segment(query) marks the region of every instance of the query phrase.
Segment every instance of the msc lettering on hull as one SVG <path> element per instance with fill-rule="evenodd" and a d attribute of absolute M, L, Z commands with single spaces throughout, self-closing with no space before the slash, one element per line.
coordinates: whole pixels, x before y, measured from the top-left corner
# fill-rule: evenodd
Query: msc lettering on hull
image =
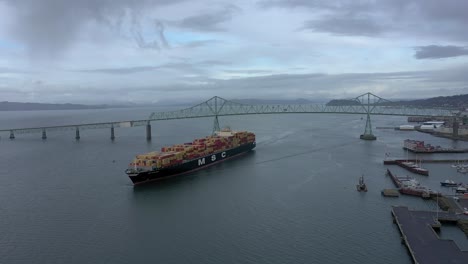
<path fill-rule="evenodd" d="M 206 164 L 206 161 L 205 156 L 204 158 L 198 159 L 198 166 L 201 166 Z M 211 162 L 215 162 L 217 158 L 216 155 L 211 155 L 210 160 Z M 221 158 L 226 158 L 227 155 L 226 152 L 222 152 L 220 155 Z"/>
<path fill-rule="evenodd" d="M 198 159 L 198 166 L 204 165 L 205 163 L 205 158 L 201 158 L 203 159 Z"/>

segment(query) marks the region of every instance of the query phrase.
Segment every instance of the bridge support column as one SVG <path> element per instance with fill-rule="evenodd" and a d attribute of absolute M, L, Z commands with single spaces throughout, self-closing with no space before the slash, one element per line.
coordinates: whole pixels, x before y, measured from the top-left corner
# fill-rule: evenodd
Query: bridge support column
<path fill-rule="evenodd" d="M 79 127 L 76 127 L 76 134 L 75 138 L 76 140 L 80 140 L 80 134 Z"/>
<path fill-rule="evenodd" d="M 42 131 L 42 138 L 43 140 L 47 139 L 46 131 L 44 128 Z"/>
<path fill-rule="evenodd" d="M 212 134 L 214 135 L 216 131 L 220 131 L 220 127 L 218 117 L 218 115 L 216 115 L 214 119 L 213 129 Z"/>
<path fill-rule="evenodd" d="M 452 136 L 456 138 L 457 136 L 458 138 L 459 132 L 458 134 L 459 130 L 458 132 L 459 128 L 459 123 L 457 117 L 454 117 L 453 119 L 453 123 L 452 130 L 453 128 L 452 135 Z"/>
<path fill-rule="evenodd" d="M 365 140 L 374 140 L 378 139 L 372 134 L 372 128 L 370 116 L 370 113 L 367 113 L 366 125 L 364 134 L 362 134 L 360 135 L 360 139 Z"/>
<path fill-rule="evenodd" d="M 14 131 L 12 130 L 11 129 L 9 138 L 11 139 L 15 139 Z"/>
<path fill-rule="evenodd" d="M 112 124 L 111 131 L 111 135 L 110 139 L 113 140 L 115 140 L 114 128 Z"/>
<path fill-rule="evenodd" d="M 152 136 L 151 133 L 151 125 L 149 120 L 146 126 L 146 139 L 147 141 L 151 141 Z"/>

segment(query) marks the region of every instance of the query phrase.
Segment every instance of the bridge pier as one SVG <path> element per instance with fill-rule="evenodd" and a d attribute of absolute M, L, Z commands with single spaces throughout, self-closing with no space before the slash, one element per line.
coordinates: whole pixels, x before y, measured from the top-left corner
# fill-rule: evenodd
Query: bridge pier
<path fill-rule="evenodd" d="M 42 138 L 43 140 L 47 139 L 46 131 L 44 128 L 42 131 Z"/>
<path fill-rule="evenodd" d="M 78 140 L 80 139 L 80 134 L 79 127 L 76 127 L 76 134 L 75 139 Z"/>
<path fill-rule="evenodd" d="M 10 134 L 9 138 L 11 139 L 15 139 L 14 131 L 12 130 L 10 130 Z"/>
<path fill-rule="evenodd" d="M 149 120 L 146 126 L 146 137 L 147 141 L 151 141 L 152 136 L 151 133 L 151 125 Z"/>
<path fill-rule="evenodd" d="M 459 131 L 459 123 L 457 117 L 455 117 L 453 118 L 452 135 L 455 139 L 456 138 L 459 136 L 458 129 Z"/>
<path fill-rule="evenodd" d="M 218 115 L 216 115 L 214 119 L 214 121 L 212 135 L 214 135 L 216 131 L 221 131 L 218 118 Z"/>
<path fill-rule="evenodd" d="M 114 126 L 112 124 L 111 129 L 111 135 L 110 139 L 113 140 L 115 140 Z"/>
<path fill-rule="evenodd" d="M 376 136 L 374 136 L 372 132 L 372 128 L 370 116 L 370 115 L 369 111 L 367 114 L 366 125 L 364 133 L 360 135 L 360 139 L 365 140 L 375 140 L 377 139 Z"/>

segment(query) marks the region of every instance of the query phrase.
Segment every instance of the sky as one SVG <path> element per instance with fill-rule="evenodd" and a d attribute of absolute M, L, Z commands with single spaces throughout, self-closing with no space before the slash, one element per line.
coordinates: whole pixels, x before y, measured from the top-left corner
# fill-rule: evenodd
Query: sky
<path fill-rule="evenodd" d="M 468 93 L 468 1 L 462 0 L 260 0 L 140 0 L 0 0 L 0 101 L 57 103 L 108 104 L 136 104 L 201 101 L 217 96 L 229 99 L 303 99 L 316 100 L 354 98 L 368 91 L 387 99 L 411 99 L 462 94 Z"/>

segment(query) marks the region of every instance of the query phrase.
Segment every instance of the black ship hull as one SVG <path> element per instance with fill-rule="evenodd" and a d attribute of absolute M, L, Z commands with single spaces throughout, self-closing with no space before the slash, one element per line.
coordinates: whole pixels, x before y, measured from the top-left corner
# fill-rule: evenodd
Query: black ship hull
<path fill-rule="evenodd" d="M 238 147 L 215 153 L 208 155 L 180 164 L 173 166 L 152 171 L 145 171 L 137 173 L 131 172 L 127 172 L 128 176 L 135 185 L 151 181 L 159 180 L 183 174 L 187 173 L 207 167 L 224 161 L 228 159 L 233 158 L 242 154 L 246 153 L 251 150 L 256 146 L 255 142 L 251 143 L 245 144 Z"/>
<path fill-rule="evenodd" d="M 450 183 L 444 182 L 440 182 L 441 186 L 446 187 L 458 187 L 460 185 L 462 184 L 456 183 Z"/>

